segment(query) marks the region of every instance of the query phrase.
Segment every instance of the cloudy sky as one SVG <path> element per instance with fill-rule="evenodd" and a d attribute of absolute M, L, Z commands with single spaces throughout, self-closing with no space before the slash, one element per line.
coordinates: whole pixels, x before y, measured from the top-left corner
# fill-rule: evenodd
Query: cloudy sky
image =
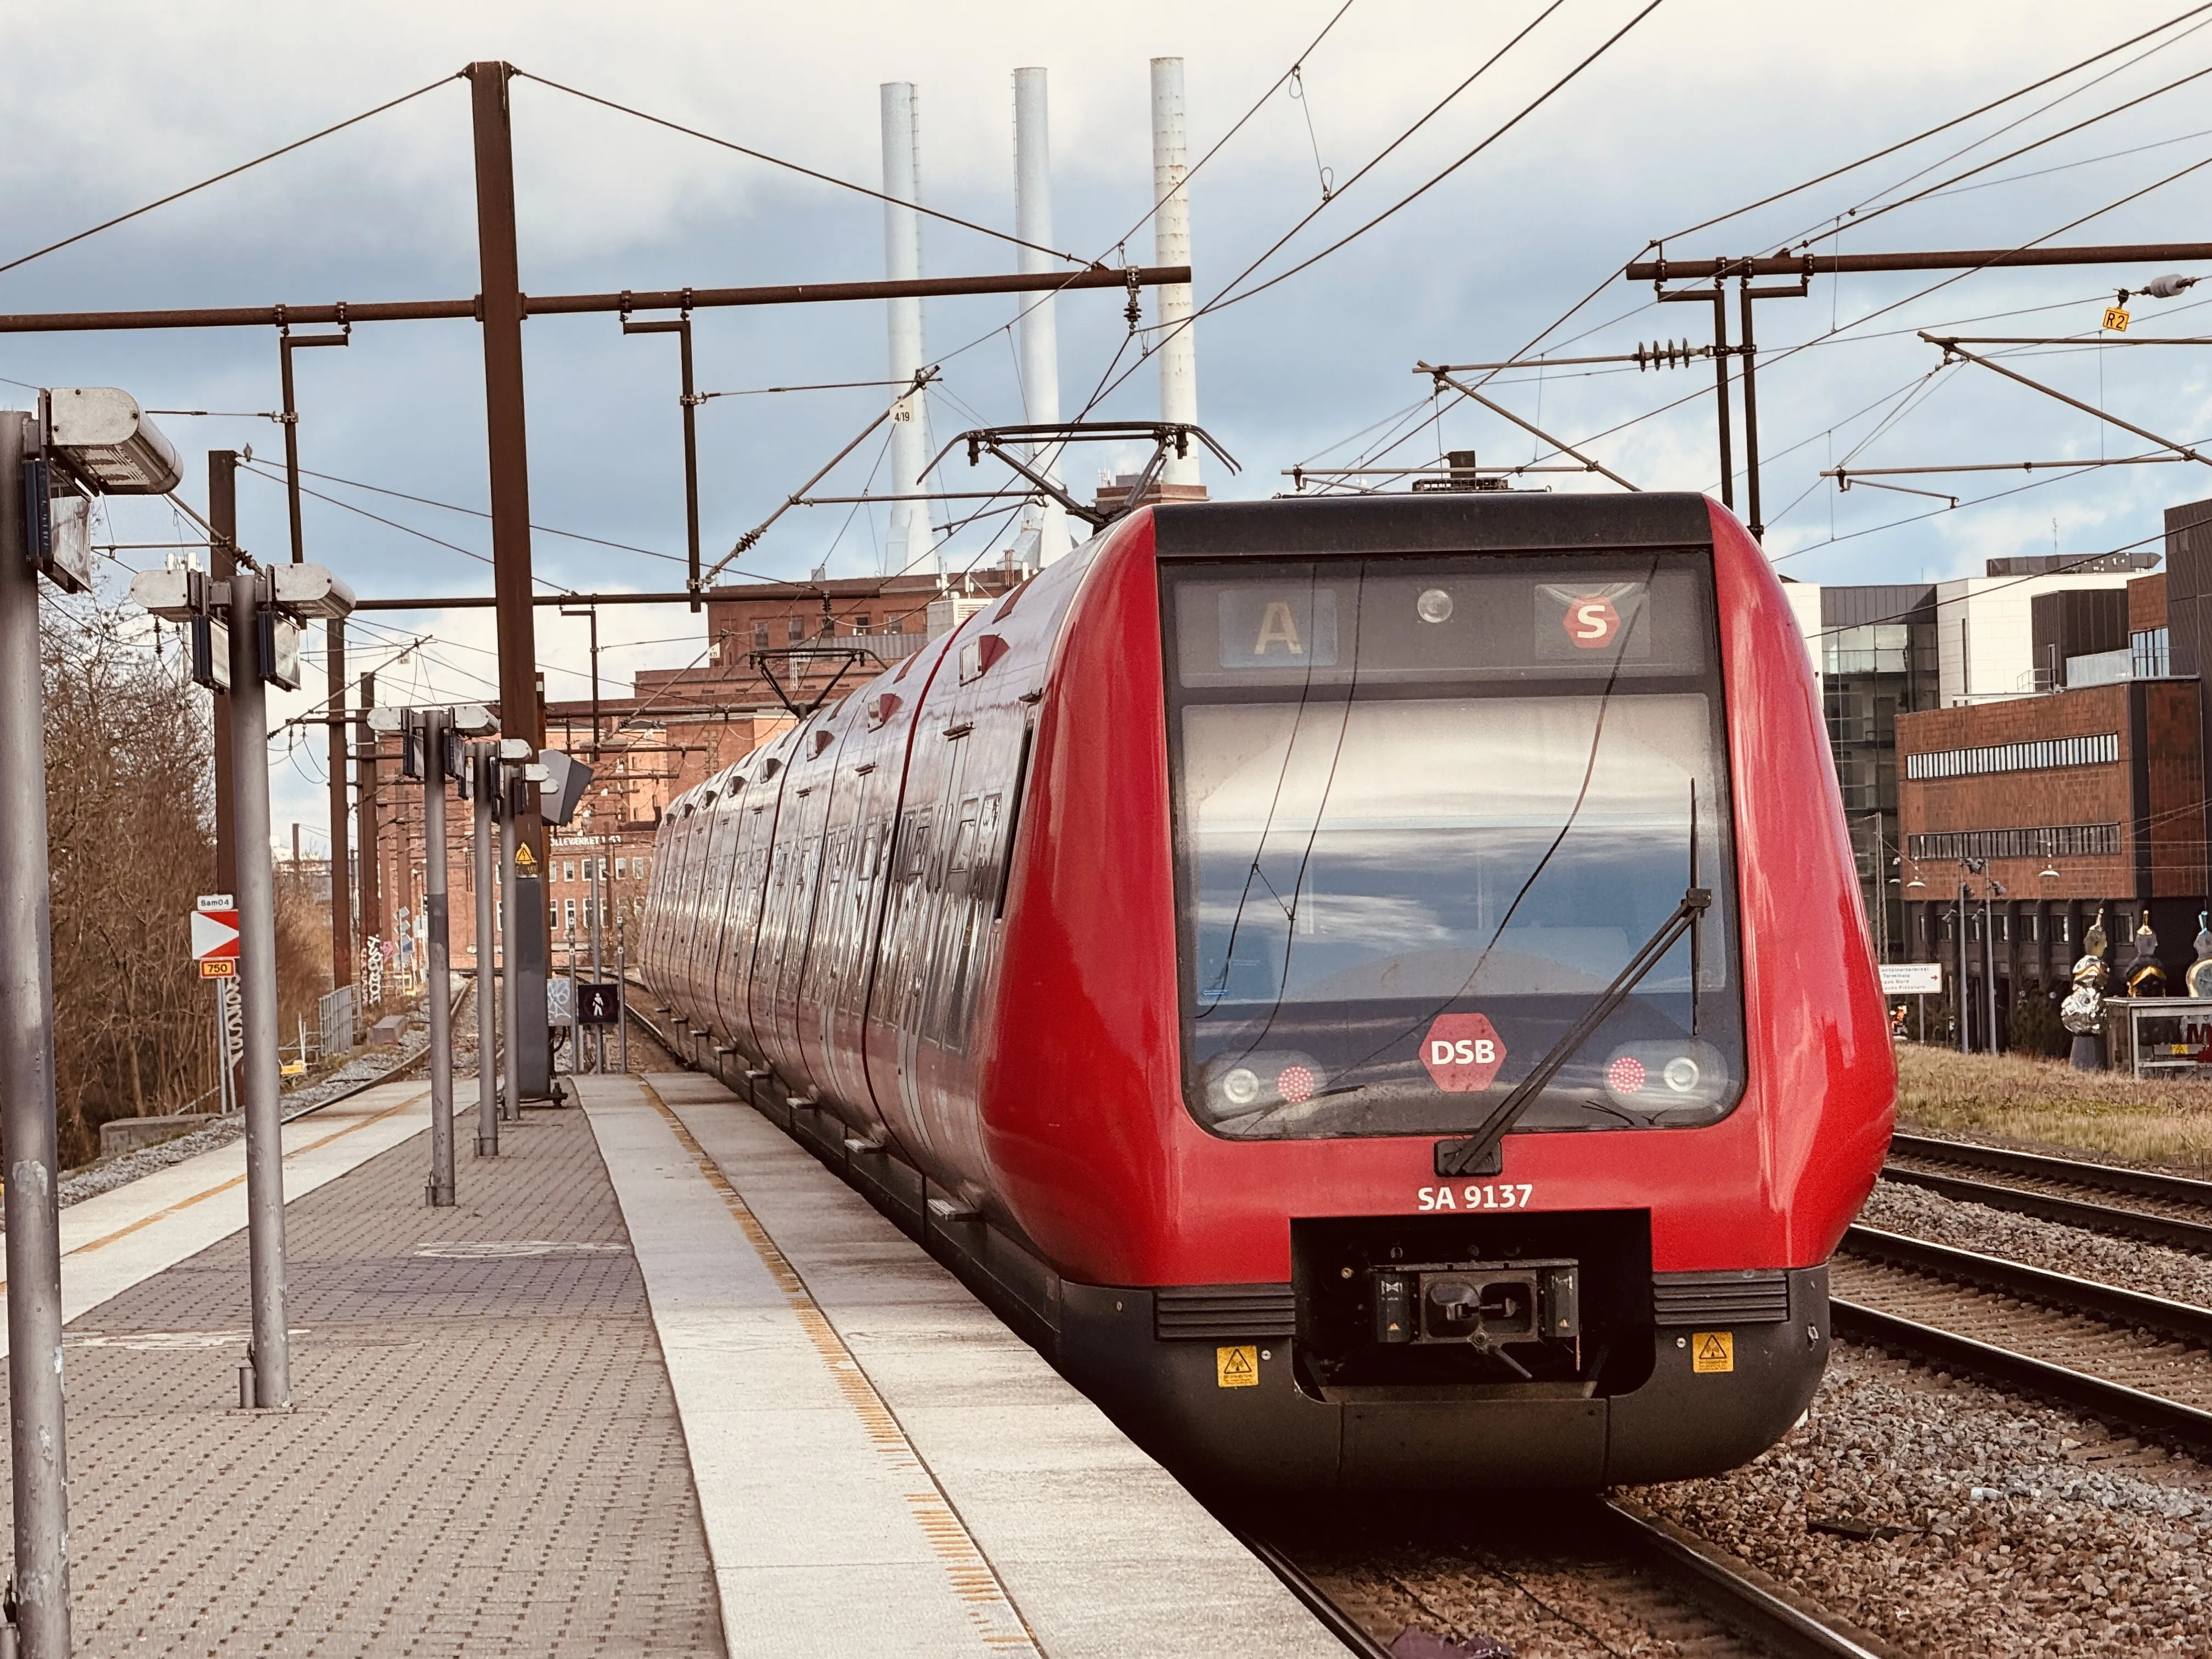
<path fill-rule="evenodd" d="M 1656 238 L 1675 256 L 2191 240 L 2212 206 L 2212 7 L 2106 13 L 2033 0 L 1749 5 L 1742 0 L 1351 0 L 1165 6 L 576 4 L 120 4 L 102 8 L 97 40 L 64 9 L 12 9 L 0 25 L 11 143 L 0 147 L 0 264 L 421 87 L 402 107 L 0 276 L 0 311 L 465 297 L 477 283 L 465 61 L 502 57 L 537 76 L 513 88 L 524 287 L 535 293 L 868 278 L 884 269 L 879 204 L 571 96 L 556 82 L 865 185 L 879 184 L 878 84 L 917 85 L 925 204 L 984 227 L 1012 230 L 1012 70 L 1049 70 L 1057 246 L 1085 258 L 1151 259 L 1147 58 L 1185 58 L 1193 158 L 1210 153 L 1190 191 L 1198 299 L 1200 417 L 1243 470 L 1207 469 L 1216 495 L 1267 495 L 1292 465 L 1418 465 L 1469 447 L 1488 465 L 1543 460 L 1547 447 L 1483 410 L 1431 403 L 1414 362 L 1616 353 L 1663 337 L 1710 340 L 1711 313 L 1607 277 Z M 1966 574 L 1998 553 L 2099 550 L 2155 536 L 2164 506 L 2212 493 L 2190 465 L 1895 478 L 1948 498 L 1834 487 L 1821 469 L 2137 455 L 2154 447 L 1972 365 L 1946 368 L 1915 330 L 2083 338 L 2011 365 L 2161 436 L 2195 442 L 2212 422 L 2197 351 L 2095 343 L 2103 307 L 2164 266 L 1826 278 L 1759 310 L 1768 548 L 1786 574 L 1835 583 Z M 349 349 L 298 358 L 304 465 L 309 550 L 367 596 L 488 592 L 486 501 L 479 335 L 467 322 L 360 325 Z M 537 571 L 566 588 L 653 590 L 681 584 L 682 472 L 673 345 L 595 316 L 533 319 L 526 334 Z M 249 447 L 276 474 L 240 480 L 241 539 L 258 554 L 283 554 L 276 353 L 271 331 L 0 337 L 0 394 L 41 385 L 121 384 L 161 417 L 187 455 L 186 497 L 204 507 L 206 448 Z M 1490 394 L 1644 488 L 1717 489 L 1711 370 L 1599 367 L 1501 374 Z M 716 398 L 700 410 L 704 540 L 715 557 L 849 440 L 882 404 L 867 389 Z M 883 376 L 882 307 L 701 313 L 697 372 L 714 392 Z M 945 371 L 935 432 L 1021 418 L 1006 297 L 930 303 L 927 341 Z M 392 696 L 488 696 L 494 660 L 488 612 L 377 616 L 356 641 Z M 1158 378 L 1106 291 L 1059 301 L 1063 405 L 1106 417 L 1154 413 Z M 741 566 L 757 577 L 873 574 L 886 525 L 866 510 L 787 514 Z M 700 622 L 679 607 L 605 612 L 607 681 L 697 656 Z M 1923 142 L 1747 214 L 1737 211 L 2148 32 L 2150 37 Z M 280 744 L 275 823 L 321 840 L 320 757 Z M 1012 270 L 1006 241 L 936 221 L 923 235 L 932 276 Z M 2130 337 L 2212 334 L 2212 286 L 2136 305 Z M 555 696 L 584 690 L 585 625 L 540 611 L 539 647 Z M 179 539 L 166 507 L 116 505 L 114 541 Z M 951 569 L 996 556 L 1007 533 L 990 522 L 945 544 Z M 822 489 L 860 494 L 881 456 L 872 440 Z M 1070 465 L 1074 479 L 1137 454 L 1106 451 Z M 1607 489 L 1602 480 L 1547 473 L 1528 483 Z M 948 488 L 1000 483 L 957 468 Z"/>

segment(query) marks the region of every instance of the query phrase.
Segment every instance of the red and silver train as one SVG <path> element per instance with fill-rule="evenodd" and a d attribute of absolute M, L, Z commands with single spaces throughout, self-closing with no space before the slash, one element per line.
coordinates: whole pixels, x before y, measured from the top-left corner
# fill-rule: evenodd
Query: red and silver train
<path fill-rule="evenodd" d="M 1137 511 L 931 645 L 681 797 L 661 825 L 641 969 L 708 1065 L 927 1244 L 1152 1450 L 1195 1482 L 1249 1489 L 1595 1485 L 1688 1477 L 1734 1467 L 1777 1440 L 1808 1404 L 1830 1343 L 1825 1261 L 1875 1181 L 1890 1129 L 1895 1070 L 1817 692 L 1784 591 L 1739 522 L 1702 496 L 1445 495 L 1167 506 Z"/>

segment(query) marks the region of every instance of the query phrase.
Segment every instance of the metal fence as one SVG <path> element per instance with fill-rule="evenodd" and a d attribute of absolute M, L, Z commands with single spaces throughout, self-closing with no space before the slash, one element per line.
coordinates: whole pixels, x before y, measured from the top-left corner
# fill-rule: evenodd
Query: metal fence
<path fill-rule="evenodd" d="M 356 987 L 343 986 L 320 997 L 318 1001 L 320 1052 L 323 1055 L 349 1051 L 356 1041 Z"/>

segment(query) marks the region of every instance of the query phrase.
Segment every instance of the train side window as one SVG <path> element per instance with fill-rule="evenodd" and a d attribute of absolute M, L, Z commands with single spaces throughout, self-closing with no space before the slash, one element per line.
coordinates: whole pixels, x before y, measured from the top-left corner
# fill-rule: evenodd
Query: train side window
<path fill-rule="evenodd" d="M 924 808 L 909 816 L 906 832 L 902 876 L 909 881 L 921 876 L 927 864 L 930 849 L 933 812 Z"/>
<path fill-rule="evenodd" d="M 998 877 L 993 914 L 994 921 L 1004 919 L 1013 853 L 1026 787 L 1035 726 L 1025 724 L 1014 781 L 1012 802 L 1007 813 L 1004 843 L 998 854 Z"/>
<path fill-rule="evenodd" d="M 878 842 L 876 832 L 872 829 L 866 836 L 860 850 L 858 878 L 863 883 L 872 881 L 876 872 L 878 850 Z"/>
<path fill-rule="evenodd" d="M 957 874 L 969 868 L 974 859 L 977 841 L 980 805 L 976 799 L 971 798 L 963 803 L 953 846 L 950 873 Z"/>
<path fill-rule="evenodd" d="M 997 839 L 1003 796 L 995 792 L 983 797 L 977 833 L 978 864 L 987 867 L 992 865 L 998 854 Z"/>

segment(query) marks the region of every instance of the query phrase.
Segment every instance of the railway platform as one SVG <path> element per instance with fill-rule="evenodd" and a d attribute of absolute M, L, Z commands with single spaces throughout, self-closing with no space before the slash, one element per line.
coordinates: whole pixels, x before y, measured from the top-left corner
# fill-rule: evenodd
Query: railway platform
<path fill-rule="evenodd" d="M 500 1158 L 463 1162 L 457 1207 L 423 1206 L 427 1085 L 388 1084 L 286 1126 L 287 1218 L 294 1410 L 241 1412 L 235 1404 L 248 1322 L 242 1147 L 221 1148 L 64 1212 L 74 1622 L 80 1654 L 983 1655 L 1279 1654 L 1323 1659 L 1343 1651 L 1261 1564 L 939 1267 L 795 1145 L 708 1079 L 664 1073 L 580 1079 L 581 1109 L 541 1112 L 503 1129 Z"/>

